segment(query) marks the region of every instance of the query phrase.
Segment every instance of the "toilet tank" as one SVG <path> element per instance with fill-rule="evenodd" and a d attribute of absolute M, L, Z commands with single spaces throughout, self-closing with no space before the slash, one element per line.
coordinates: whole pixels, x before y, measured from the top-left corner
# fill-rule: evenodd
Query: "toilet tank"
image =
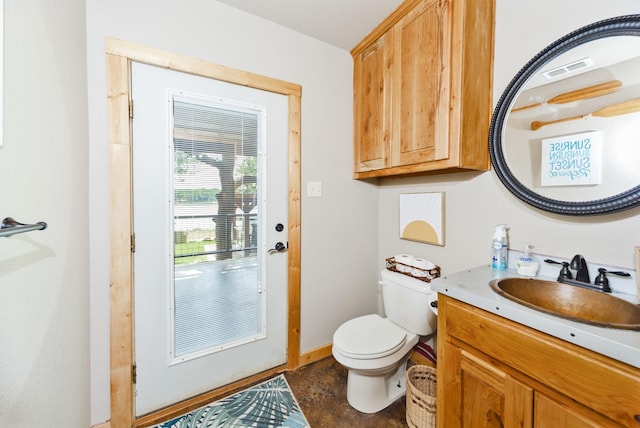
<path fill-rule="evenodd" d="M 436 292 L 431 289 L 430 283 L 388 270 L 382 270 L 380 284 L 386 317 L 410 332 L 420 335 L 429 335 L 436 331 L 437 321 L 435 313 L 430 309 L 429 298 Z"/>

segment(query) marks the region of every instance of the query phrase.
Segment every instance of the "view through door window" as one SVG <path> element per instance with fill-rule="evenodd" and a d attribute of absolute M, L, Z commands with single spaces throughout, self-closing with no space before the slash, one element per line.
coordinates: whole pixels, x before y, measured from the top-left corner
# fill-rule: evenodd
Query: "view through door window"
<path fill-rule="evenodd" d="M 173 132 L 173 165 L 174 269 L 172 337 L 171 352 L 174 363 L 255 340 L 265 335 L 264 309 L 265 299 L 261 290 L 261 271 L 257 255 L 260 218 L 259 177 L 262 168 L 259 161 L 259 156 L 264 113 L 259 107 L 247 106 L 222 100 L 211 100 L 175 94 L 172 98 Z"/>

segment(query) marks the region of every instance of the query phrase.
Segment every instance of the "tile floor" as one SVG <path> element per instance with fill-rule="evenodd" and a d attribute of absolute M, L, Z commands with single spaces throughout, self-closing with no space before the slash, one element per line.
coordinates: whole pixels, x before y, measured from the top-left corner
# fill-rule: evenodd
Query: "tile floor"
<path fill-rule="evenodd" d="M 284 374 L 308 421 L 312 428 L 328 427 L 333 428 L 384 428 L 407 427 L 406 416 L 405 398 L 398 399 L 383 411 L 373 414 L 363 414 L 349 406 L 346 397 L 347 370 L 332 357 L 328 357 L 321 360 L 302 367 L 295 371 Z"/>

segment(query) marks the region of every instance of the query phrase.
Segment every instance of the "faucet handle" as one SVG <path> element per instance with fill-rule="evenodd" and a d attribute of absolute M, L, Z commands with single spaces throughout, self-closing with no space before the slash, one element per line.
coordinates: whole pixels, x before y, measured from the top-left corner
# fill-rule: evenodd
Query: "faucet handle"
<path fill-rule="evenodd" d="M 594 281 L 594 285 L 600 286 L 602 287 L 602 291 L 607 292 L 611 292 L 611 289 L 609 285 L 609 281 L 607 277 L 606 276 L 607 270 L 604 268 L 599 268 L 598 270 L 599 274 L 598 275 L 595 279 Z"/>
<path fill-rule="evenodd" d="M 625 271 L 611 271 L 607 270 L 604 268 L 599 268 L 598 271 L 600 272 L 601 270 L 605 272 L 606 273 L 614 274 L 615 275 L 625 277 L 630 277 L 631 275 L 631 274 Z"/>
<path fill-rule="evenodd" d="M 624 277 L 628 277 L 632 276 L 627 272 L 623 271 L 609 271 L 604 268 L 598 268 L 599 273 L 594 282 L 595 286 L 596 285 L 602 286 L 603 291 L 607 292 L 611 292 L 611 289 L 609 285 L 609 281 L 606 275 L 608 273 Z"/>
<path fill-rule="evenodd" d="M 573 277 L 571 272 L 569 269 L 570 264 L 567 262 L 560 262 L 550 259 L 544 259 L 544 262 L 552 264 L 559 264 L 563 266 L 560 271 L 559 275 L 557 279 L 559 281 L 562 279 L 572 279 Z"/>
<path fill-rule="evenodd" d="M 558 277 L 558 281 L 562 278 L 568 279 L 572 279 L 573 277 L 571 272 L 569 269 L 569 263 L 567 262 L 562 262 L 562 267 Z"/>

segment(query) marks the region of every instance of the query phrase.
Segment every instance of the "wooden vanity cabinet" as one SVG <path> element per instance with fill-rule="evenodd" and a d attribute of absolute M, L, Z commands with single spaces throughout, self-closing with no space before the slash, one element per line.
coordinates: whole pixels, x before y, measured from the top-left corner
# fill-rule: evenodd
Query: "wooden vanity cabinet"
<path fill-rule="evenodd" d="M 540 428 L 551 427 L 640 427 L 640 370 L 469 305 L 440 294 L 438 302 L 438 319 L 437 428 L 468 427 Z"/>
<path fill-rule="evenodd" d="M 485 170 L 489 169 L 488 134 L 492 109 L 492 69 L 493 57 L 494 1 L 458 0 L 407 0 L 351 51 L 354 61 L 354 178 L 360 178 L 469 170 Z"/>

